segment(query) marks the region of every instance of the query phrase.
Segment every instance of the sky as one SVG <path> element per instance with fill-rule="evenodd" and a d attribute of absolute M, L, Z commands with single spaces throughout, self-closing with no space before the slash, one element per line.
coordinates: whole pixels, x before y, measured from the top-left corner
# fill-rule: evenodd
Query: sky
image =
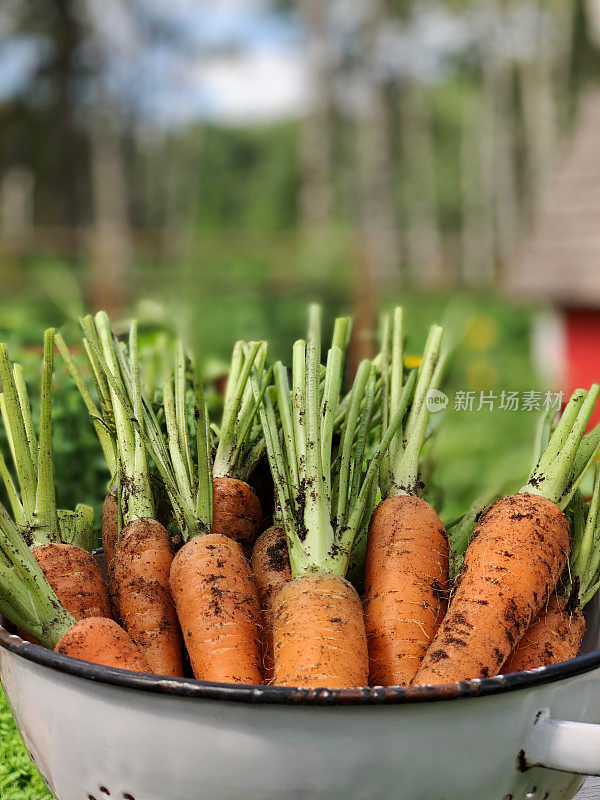
<path fill-rule="evenodd" d="M 311 105 L 311 76 L 306 55 L 306 36 L 300 19 L 291 12 L 276 11 L 269 0 L 87 0 L 86 5 L 96 34 L 87 52 L 107 65 L 103 75 L 105 97 L 141 118 L 148 124 L 163 128 L 186 125 L 199 119 L 231 125 L 273 122 L 303 115 Z M 413 74 L 423 81 L 435 81 L 445 74 L 453 58 L 490 38 L 513 55 L 529 45 L 532 23 L 526 4 L 516 6 L 515 16 L 496 21 L 474 7 L 458 15 L 434 0 L 422 0 L 409 23 L 390 22 L 380 39 L 379 64 L 380 71 Z M 0 100 L 22 91 L 43 50 L 40 40 L 11 34 L 10 5 L 28 0 L 2 0 L 0 7 Z M 369 0 L 329 0 L 338 48 L 347 46 L 367 9 Z M 361 75 L 351 75 L 347 85 L 359 84 Z M 86 99 L 92 104 L 97 100 L 94 87 Z"/>

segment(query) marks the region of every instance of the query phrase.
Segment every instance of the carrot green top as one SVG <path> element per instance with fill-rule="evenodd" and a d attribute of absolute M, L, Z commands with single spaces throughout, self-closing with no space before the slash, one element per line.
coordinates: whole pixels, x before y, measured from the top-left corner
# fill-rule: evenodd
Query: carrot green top
<path fill-rule="evenodd" d="M 118 465 L 122 490 L 123 520 L 125 524 L 136 517 L 153 516 L 154 509 L 149 480 L 148 456 L 152 459 L 162 482 L 185 540 L 211 531 L 212 525 L 213 501 L 212 475 L 247 475 L 265 447 L 260 427 L 255 422 L 258 406 L 248 385 L 250 370 L 254 367 L 262 371 L 266 355 L 266 342 L 236 343 L 225 402 L 225 408 L 213 466 L 213 439 L 201 379 L 196 374 L 193 387 L 196 454 L 194 458 L 189 426 L 191 388 L 186 376 L 188 364 L 182 342 L 177 342 L 173 374 L 164 376 L 162 410 L 167 432 L 166 440 L 159 420 L 151 405 L 142 398 L 137 351 L 137 327 L 135 321 L 131 325 L 128 351 L 114 339 L 106 313 L 99 311 L 94 322 L 89 316 L 82 322 L 91 362 L 97 365 L 98 379 L 106 383 L 117 435 Z"/>
<path fill-rule="evenodd" d="M 583 503 L 580 492 L 576 492 L 570 504 L 569 509 L 571 518 L 572 544 L 569 561 L 568 580 L 564 588 L 566 596 L 572 599 L 575 604 L 582 608 L 594 597 L 600 586 L 600 464 L 596 464 L 594 474 L 594 482 L 593 493 L 588 506 Z"/>
<path fill-rule="evenodd" d="M 117 440 L 117 471 L 119 476 L 120 504 L 124 526 L 137 519 L 154 517 L 155 509 L 146 450 L 139 432 L 134 425 L 131 415 L 121 401 L 121 397 L 129 397 L 134 417 L 138 420 L 143 419 L 143 400 L 141 394 L 138 357 L 137 322 L 133 321 L 130 327 L 128 354 L 115 337 L 108 318 L 105 312 L 98 312 L 93 320 L 88 316 L 81 322 L 94 362 L 98 364 L 99 373 L 103 373 L 103 380 L 108 384 Z"/>
<path fill-rule="evenodd" d="M 83 376 L 75 360 L 71 354 L 61 334 L 57 332 L 55 338 L 57 347 L 71 376 L 77 387 L 84 402 L 102 449 L 105 460 L 110 473 L 109 488 L 115 484 L 117 477 L 116 435 L 114 428 L 114 416 L 112 407 L 111 396 L 108 384 L 95 358 L 93 351 L 84 336 L 82 341 L 84 349 L 87 355 L 88 363 L 93 376 L 100 407 L 96 405 Z"/>
<path fill-rule="evenodd" d="M 419 493 L 419 457 L 425 440 L 429 418 L 429 393 L 438 387 L 445 362 L 442 352 L 443 328 L 434 324 L 430 329 L 418 372 L 414 396 L 405 429 L 399 429 L 394 436 L 387 454 L 382 460 L 380 472 L 380 484 L 383 497 L 404 494 L 413 495 Z M 385 432 L 401 401 L 405 385 L 404 378 L 402 329 L 402 308 L 395 308 L 392 326 L 388 317 L 384 317 L 383 342 L 381 360 L 382 389 L 381 394 L 382 425 Z"/>
<path fill-rule="evenodd" d="M 262 371 L 266 355 L 266 342 L 256 342 L 251 344 L 249 354 L 244 352 L 245 343 L 239 340 L 234 346 L 228 378 L 221 424 L 217 431 L 217 446 L 213 463 L 213 477 L 235 477 L 246 481 L 260 459 L 265 447 L 264 437 L 260 424 L 255 424 L 257 410 L 249 378 L 253 366 Z"/>
<path fill-rule="evenodd" d="M 367 435 L 375 404 L 376 376 L 372 362 L 365 360 L 359 366 L 339 431 L 339 445 L 334 445 L 334 431 L 339 405 L 344 356 L 349 320 L 344 318 L 336 321 L 323 379 L 321 365 L 321 339 L 318 315 L 312 307 L 307 341 L 297 340 L 293 348 L 291 388 L 285 367 L 279 362 L 274 365 L 274 385 L 265 392 L 262 377 L 254 370 L 252 380 L 256 399 L 262 394 L 260 411 L 268 455 L 275 484 L 279 515 L 286 529 L 292 574 L 296 576 L 316 572 L 345 576 L 354 537 L 362 521 L 381 458 L 400 424 L 408 403 L 405 398 L 370 461 L 366 459 Z"/>
<path fill-rule="evenodd" d="M 527 484 L 521 489 L 521 493 L 537 494 L 554 502 L 562 511 L 567 507 L 582 479 L 585 472 L 594 459 L 600 445 L 600 425 L 585 436 L 585 431 L 600 392 L 600 385 L 594 384 L 587 393 L 584 389 L 576 390 L 572 395 L 557 425 L 530 476 Z"/>
<path fill-rule="evenodd" d="M 4 483 L 15 521 L 32 546 L 61 540 L 56 504 L 52 446 L 52 424 L 51 420 L 54 329 L 48 329 L 44 336 L 44 350 L 40 402 L 39 441 L 36 434 L 22 369 L 19 364 L 11 364 L 5 344 L 0 344 L 0 376 L 3 387 L 0 406 L 19 489 L 15 484 L 3 456 L 0 452 L 0 476 Z"/>
<path fill-rule="evenodd" d="M 53 648 L 64 634 L 77 622 L 68 611 L 61 605 L 28 547 L 25 543 L 16 525 L 2 504 L 0 504 L 0 612 L 12 622 L 47 647 Z"/>

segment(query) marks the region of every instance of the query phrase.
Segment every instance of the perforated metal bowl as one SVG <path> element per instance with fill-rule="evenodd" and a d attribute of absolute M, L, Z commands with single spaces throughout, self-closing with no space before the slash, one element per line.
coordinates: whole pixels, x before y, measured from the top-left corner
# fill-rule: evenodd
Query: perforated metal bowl
<path fill-rule="evenodd" d="M 600 774 L 600 606 L 596 602 L 588 613 L 588 629 L 582 655 L 560 665 L 507 676 L 432 687 L 318 691 L 266 686 L 246 687 L 136 674 L 84 663 L 27 643 L 0 627 L 0 666 L 3 685 L 27 749 L 51 790 L 61 800 L 286 800 L 563 800 L 575 796 L 585 774 Z"/>

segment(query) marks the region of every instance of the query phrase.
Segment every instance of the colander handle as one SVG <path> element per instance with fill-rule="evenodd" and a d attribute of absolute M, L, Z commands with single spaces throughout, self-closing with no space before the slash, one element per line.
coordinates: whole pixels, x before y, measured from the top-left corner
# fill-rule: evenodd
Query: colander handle
<path fill-rule="evenodd" d="M 600 724 L 583 723 L 554 719 L 550 715 L 549 710 L 545 709 L 538 713 L 528 732 L 522 757 L 526 766 L 539 766 L 584 775 L 600 776 Z"/>

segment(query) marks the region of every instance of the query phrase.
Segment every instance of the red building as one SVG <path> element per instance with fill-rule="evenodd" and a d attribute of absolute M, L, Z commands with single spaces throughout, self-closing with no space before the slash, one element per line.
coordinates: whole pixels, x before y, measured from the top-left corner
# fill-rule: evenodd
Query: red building
<path fill-rule="evenodd" d="M 534 356 L 540 366 L 566 394 L 579 387 L 588 388 L 591 383 L 600 381 L 600 92 L 595 91 L 583 102 L 573 137 L 556 174 L 544 194 L 537 223 L 520 259 L 509 272 L 508 281 L 511 294 L 523 300 L 549 301 L 555 310 L 553 316 L 541 316 L 534 332 Z M 595 419 L 600 419 L 600 410 Z"/>

